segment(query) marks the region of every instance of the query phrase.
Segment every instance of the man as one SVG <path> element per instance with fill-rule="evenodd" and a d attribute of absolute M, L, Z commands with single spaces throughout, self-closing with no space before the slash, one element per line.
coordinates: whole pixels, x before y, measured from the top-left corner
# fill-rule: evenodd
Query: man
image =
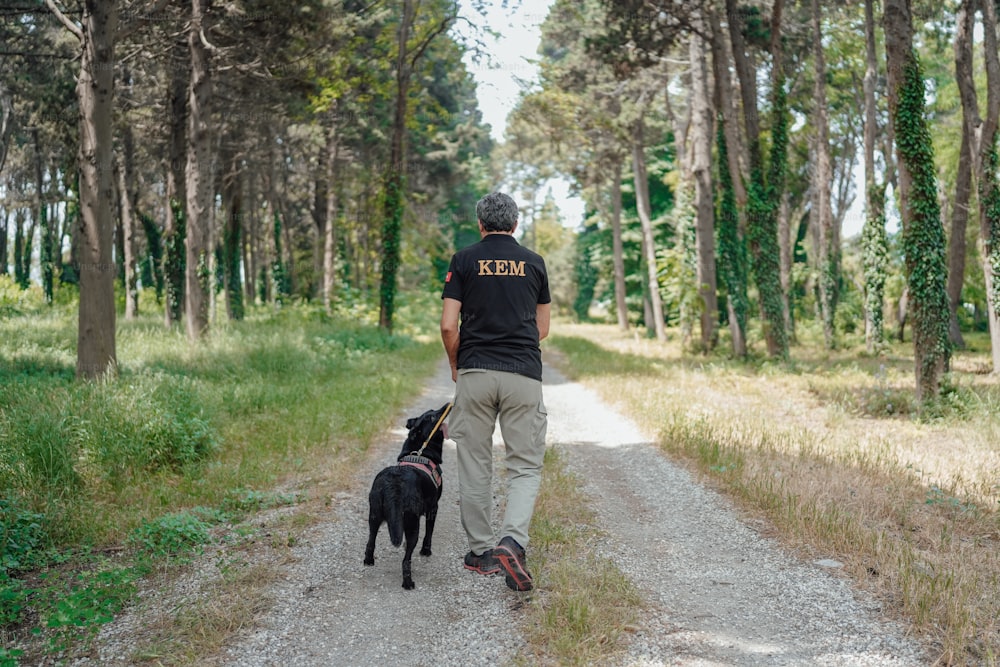
<path fill-rule="evenodd" d="M 539 342 L 548 335 L 550 319 L 550 296 L 544 258 L 523 247 L 512 237 L 517 227 L 518 209 L 512 198 L 499 192 L 485 195 L 475 207 L 482 240 L 453 255 L 444 285 L 441 334 L 457 386 L 448 430 L 457 445 L 461 521 L 471 547 L 463 562 L 466 568 L 485 575 L 504 571 L 507 586 L 518 592 L 532 589 L 532 578 L 526 566 L 525 549 L 528 544 L 528 531 L 541 478 L 547 421 L 542 395 L 542 366 Z M 507 476 L 506 507 L 498 543 L 492 528 L 492 435 L 498 418 L 504 441 Z"/>

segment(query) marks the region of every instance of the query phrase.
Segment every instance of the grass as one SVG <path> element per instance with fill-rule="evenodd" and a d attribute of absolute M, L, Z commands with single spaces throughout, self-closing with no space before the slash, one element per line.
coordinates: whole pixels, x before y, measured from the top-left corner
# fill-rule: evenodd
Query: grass
<path fill-rule="evenodd" d="M 1000 657 L 1000 469 L 996 442 L 1000 442 L 1000 390 L 994 377 L 985 374 L 987 342 L 972 337 L 972 351 L 957 354 L 942 399 L 919 410 L 913 400 L 913 375 L 908 346 L 893 345 L 882 357 L 867 357 L 859 346 L 828 353 L 809 341 L 792 349 L 792 362 L 783 365 L 761 358 L 736 363 L 720 353 L 704 356 L 683 355 L 677 341 L 661 344 L 600 325 L 564 325 L 552 339 L 550 348 L 571 376 L 589 385 L 657 438 L 666 452 L 701 472 L 707 480 L 736 499 L 748 513 L 766 517 L 789 548 L 806 558 L 836 558 L 857 584 L 878 596 L 887 610 L 908 621 L 944 664 L 997 665 Z"/>
<path fill-rule="evenodd" d="M 244 322 L 218 322 L 203 342 L 192 346 L 180 330 L 165 330 L 158 312 L 118 325 L 119 376 L 90 384 L 74 380 L 76 328 L 73 304 L 44 307 L 13 291 L 19 300 L 0 294 L 4 316 L 0 321 L 0 642 L 0 664 L 40 660 L 43 653 L 86 649 L 87 640 L 134 596 L 146 576 L 170 576 L 169 569 L 219 542 L 249 513 L 309 501 L 337 486 L 341 470 L 350 470 L 391 417 L 416 393 L 440 356 L 432 296 L 402 295 L 398 333 L 390 336 L 370 323 L 371 312 L 352 302 L 332 316 L 304 305 L 253 309 Z M 267 581 L 248 563 L 228 563 L 214 584 L 234 594 L 233 605 L 219 606 L 217 623 L 191 625 L 198 649 L 203 650 L 228 627 L 246 622 L 239 610 L 255 609 L 262 586 L 248 586 L 247 600 L 235 592 L 242 583 Z M 186 625 L 179 615 L 158 641 Z M 301 527 L 290 526 L 283 539 L 286 546 Z"/>
<path fill-rule="evenodd" d="M 520 664 L 585 665 L 606 664 L 610 658 L 623 650 L 626 636 L 634 627 L 644 603 L 638 589 L 606 558 L 598 557 L 594 551 L 594 537 L 598 535 L 595 519 L 580 488 L 579 480 L 565 469 L 560 450 L 551 448 L 546 451 L 542 482 L 532 522 L 531 569 L 536 574 L 535 585 L 538 591 L 526 609 L 525 622 L 529 655 L 520 656 Z"/>

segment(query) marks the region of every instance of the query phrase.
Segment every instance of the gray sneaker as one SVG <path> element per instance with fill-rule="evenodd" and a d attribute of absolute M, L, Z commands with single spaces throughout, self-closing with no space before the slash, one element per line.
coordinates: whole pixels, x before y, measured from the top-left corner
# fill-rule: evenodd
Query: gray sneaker
<path fill-rule="evenodd" d="M 493 550 L 487 550 L 482 554 L 477 556 L 471 551 L 466 554 L 464 558 L 464 567 L 467 569 L 483 575 L 490 575 L 499 574 L 501 567 L 494 557 Z"/>
<path fill-rule="evenodd" d="M 508 536 L 503 538 L 493 551 L 493 555 L 505 573 L 505 580 L 508 587 L 515 591 L 528 591 L 532 589 L 533 579 L 526 567 L 524 550 L 512 537 Z"/>

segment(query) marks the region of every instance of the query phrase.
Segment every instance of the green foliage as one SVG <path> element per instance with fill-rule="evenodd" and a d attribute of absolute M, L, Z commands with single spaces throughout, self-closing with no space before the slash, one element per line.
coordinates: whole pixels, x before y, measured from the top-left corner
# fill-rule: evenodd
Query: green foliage
<path fill-rule="evenodd" d="M 751 165 L 751 178 L 748 190 L 747 241 L 750 251 L 750 272 L 757 287 L 764 319 L 765 335 L 773 346 L 772 354 L 780 358 L 787 358 L 789 342 L 784 322 L 784 308 L 780 276 L 780 250 L 778 245 L 777 224 L 778 205 L 784 191 L 787 160 L 788 124 L 787 102 L 784 77 L 780 75 L 772 84 L 772 115 L 770 162 L 765 182 L 763 167 Z"/>
<path fill-rule="evenodd" d="M 906 262 L 914 335 L 918 391 L 922 401 L 931 399 L 937 395 L 941 370 L 946 369 L 950 356 L 950 345 L 948 334 L 950 308 L 946 291 L 947 272 L 944 230 L 940 222 L 940 209 L 931 137 L 924 113 L 925 90 L 919 59 L 912 53 L 903 69 L 903 81 L 900 86 L 898 103 L 894 114 L 897 148 L 911 175 L 912 182 L 908 201 L 904 203 L 903 245 Z"/>
<path fill-rule="evenodd" d="M 578 321 L 588 321 L 591 304 L 594 300 L 599 275 L 595 260 L 597 249 L 597 244 L 600 240 L 596 224 L 592 224 L 585 227 L 576 237 L 575 243 L 576 251 L 576 259 L 574 266 L 577 288 L 576 296 L 573 305 L 574 313 Z"/>
<path fill-rule="evenodd" d="M 42 524 L 44 516 L 38 513 L 27 510 L 12 500 L 0 498 L 0 572 L 16 571 L 30 567 L 37 561 L 40 552 L 47 539 Z"/>
<path fill-rule="evenodd" d="M 152 520 L 145 521 L 131 533 L 128 539 L 129 544 L 138 549 L 145 557 L 156 558 L 182 559 L 192 552 L 211 542 L 210 524 L 204 520 L 205 511 L 202 507 L 197 509 L 167 514 Z"/>
<path fill-rule="evenodd" d="M 400 259 L 400 232 L 402 224 L 404 202 L 403 195 L 405 180 L 402 172 L 397 165 L 392 165 L 385 181 L 384 214 L 382 233 L 382 271 L 380 285 L 380 324 L 391 332 L 395 306 L 398 267 Z"/>
<path fill-rule="evenodd" d="M 885 189 L 872 184 L 868 190 L 867 199 L 870 205 L 862 231 L 862 261 L 865 290 L 865 301 L 864 306 L 865 316 L 870 325 L 870 344 L 874 350 L 880 349 L 884 342 L 884 326 L 883 317 L 884 296 L 888 267 L 888 241 L 885 226 L 884 201 Z"/>
<path fill-rule="evenodd" d="M 678 189 L 675 204 L 669 215 L 671 225 L 675 231 L 675 243 L 670 247 L 657 251 L 658 280 L 664 299 L 663 305 L 665 313 L 676 312 L 678 316 L 677 324 L 681 327 L 685 339 L 689 337 L 694 326 L 699 319 L 704 305 L 700 296 L 697 278 L 697 262 L 694 219 L 695 212 L 691 202 L 692 193 L 682 184 Z"/>
<path fill-rule="evenodd" d="M 104 568 L 91 571 L 84 571 L 77 574 L 74 582 L 64 589 L 57 587 L 44 592 L 53 603 L 43 621 L 45 627 L 55 631 L 50 638 L 51 649 L 55 651 L 63 650 L 72 642 L 93 636 L 101 626 L 112 621 L 114 617 L 134 595 L 139 574 L 134 568 Z"/>
<path fill-rule="evenodd" d="M 39 286 L 32 285 L 25 288 L 18 284 L 16 280 L 6 274 L 0 274 L 0 318 L 10 317 L 38 312 L 46 305 L 45 294 Z"/>
<path fill-rule="evenodd" d="M 718 271 L 740 331 L 745 335 L 749 305 L 747 293 L 747 248 L 739 233 L 739 217 L 733 183 L 728 164 L 728 150 L 724 130 L 724 120 L 719 120 L 717 131 L 717 157 L 718 177 L 720 185 L 716 213 Z"/>

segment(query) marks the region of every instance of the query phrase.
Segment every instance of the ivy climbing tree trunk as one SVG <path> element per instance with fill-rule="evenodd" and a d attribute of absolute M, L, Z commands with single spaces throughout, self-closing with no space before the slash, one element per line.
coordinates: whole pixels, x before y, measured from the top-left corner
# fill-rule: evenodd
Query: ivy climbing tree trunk
<path fill-rule="evenodd" d="M 384 215 L 382 234 L 382 259 L 380 293 L 380 327 L 388 331 L 392 330 L 397 277 L 400 258 L 400 247 L 405 185 L 405 148 L 404 143 L 408 102 L 408 92 L 411 73 L 407 56 L 407 44 L 415 16 L 414 0 L 403 0 L 402 13 L 398 34 L 396 84 L 396 98 L 390 152 L 390 160 L 385 174 Z"/>
<path fill-rule="evenodd" d="M 875 170 L 875 147 L 877 131 L 875 88 L 877 65 L 873 0 L 865 0 L 866 69 L 863 82 L 865 115 L 864 136 L 864 147 L 866 214 L 862 232 L 862 259 L 865 288 L 866 349 L 870 355 L 882 349 L 884 341 L 883 314 L 884 302 L 884 290 L 888 260 L 888 242 L 885 227 L 884 200 L 885 186 L 877 184 Z"/>
<path fill-rule="evenodd" d="M 227 316 L 232 320 L 242 320 L 244 316 L 244 296 L 240 265 L 242 257 L 244 211 L 243 210 L 243 191 L 242 166 L 238 157 L 230 154 L 228 168 L 223 176 L 223 203 L 226 216 L 223 228 L 223 270 L 226 298 Z"/>
<path fill-rule="evenodd" d="M 709 15 L 713 37 L 712 46 L 715 108 L 719 110 L 716 131 L 716 141 L 718 156 L 718 199 L 716 216 L 718 255 L 718 273 L 727 295 L 727 312 L 733 356 L 744 359 L 747 353 L 746 332 L 748 307 L 747 286 L 746 246 L 740 230 L 738 196 L 735 186 L 735 180 L 741 177 L 738 161 L 729 149 L 733 137 L 737 135 L 730 93 L 729 61 L 725 47 L 726 43 L 717 11 L 713 8 Z"/>
<path fill-rule="evenodd" d="M 327 182 L 326 203 L 326 225 L 323 236 L 322 297 L 326 312 L 331 312 L 335 301 L 337 245 L 336 226 L 338 216 L 337 179 L 340 143 L 336 129 L 332 124 L 328 130 L 326 149 L 327 155 L 326 174 Z"/>
<path fill-rule="evenodd" d="M 210 52 L 204 38 L 205 23 L 209 0 L 192 0 L 192 13 L 188 33 L 188 44 L 190 59 L 190 78 L 188 101 L 188 110 L 186 170 L 186 262 L 185 281 L 186 325 L 189 339 L 198 340 L 206 333 L 209 323 L 210 276 L 209 245 L 209 232 L 213 187 L 211 168 L 210 101 L 211 97 Z"/>
<path fill-rule="evenodd" d="M 782 63 L 781 24 L 783 0 L 776 0 L 772 8 L 771 27 L 772 77 L 771 88 L 771 136 L 770 163 L 765 174 L 759 128 L 756 92 L 756 76 L 746 53 L 742 32 L 742 16 L 734 0 L 725 0 L 730 21 L 730 35 L 743 104 L 743 116 L 748 144 L 750 179 L 747 209 L 747 241 L 750 257 L 750 273 L 758 289 L 764 334 L 769 356 L 777 358 L 788 358 L 788 335 L 784 325 L 783 299 L 780 280 L 780 253 L 777 235 L 777 214 L 783 192 L 787 159 L 787 103 Z"/>
<path fill-rule="evenodd" d="M 166 183 L 167 215 L 163 238 L 163 269 L 165 288 L 165 325 L 169 327 L 181 321 L 184 307 L 184 287 L 186 271 L 186 226 L 185 222 L 186 190 L 184 163 L 186 140 L 187 106 L 187 69 L 176 60 L 182 50 L 177 42 L 171 52 L 171 61 L 173 65 L 167 103 L 169 130 L 167 153 L 169 161 L 166 170 Z"/>
<path fill-rule="evenodd" d="M 903 244 L 909 293 L 909 308 L 913 322 L 916 377 L 916 397 L 919 402 L 926 402 L 938 396 L 942 374 L 947 370 L 950 356 L 948 337 L 949 308 L 946 288 L 945 239 L 941 223 L 932 143 L 924 112 L 925 89 L 919 61 L 913 48 L 910 0 L 886 0 L 884 18 L 888 95 L 890 118 L 895 128 L 898 176 Z"/>

